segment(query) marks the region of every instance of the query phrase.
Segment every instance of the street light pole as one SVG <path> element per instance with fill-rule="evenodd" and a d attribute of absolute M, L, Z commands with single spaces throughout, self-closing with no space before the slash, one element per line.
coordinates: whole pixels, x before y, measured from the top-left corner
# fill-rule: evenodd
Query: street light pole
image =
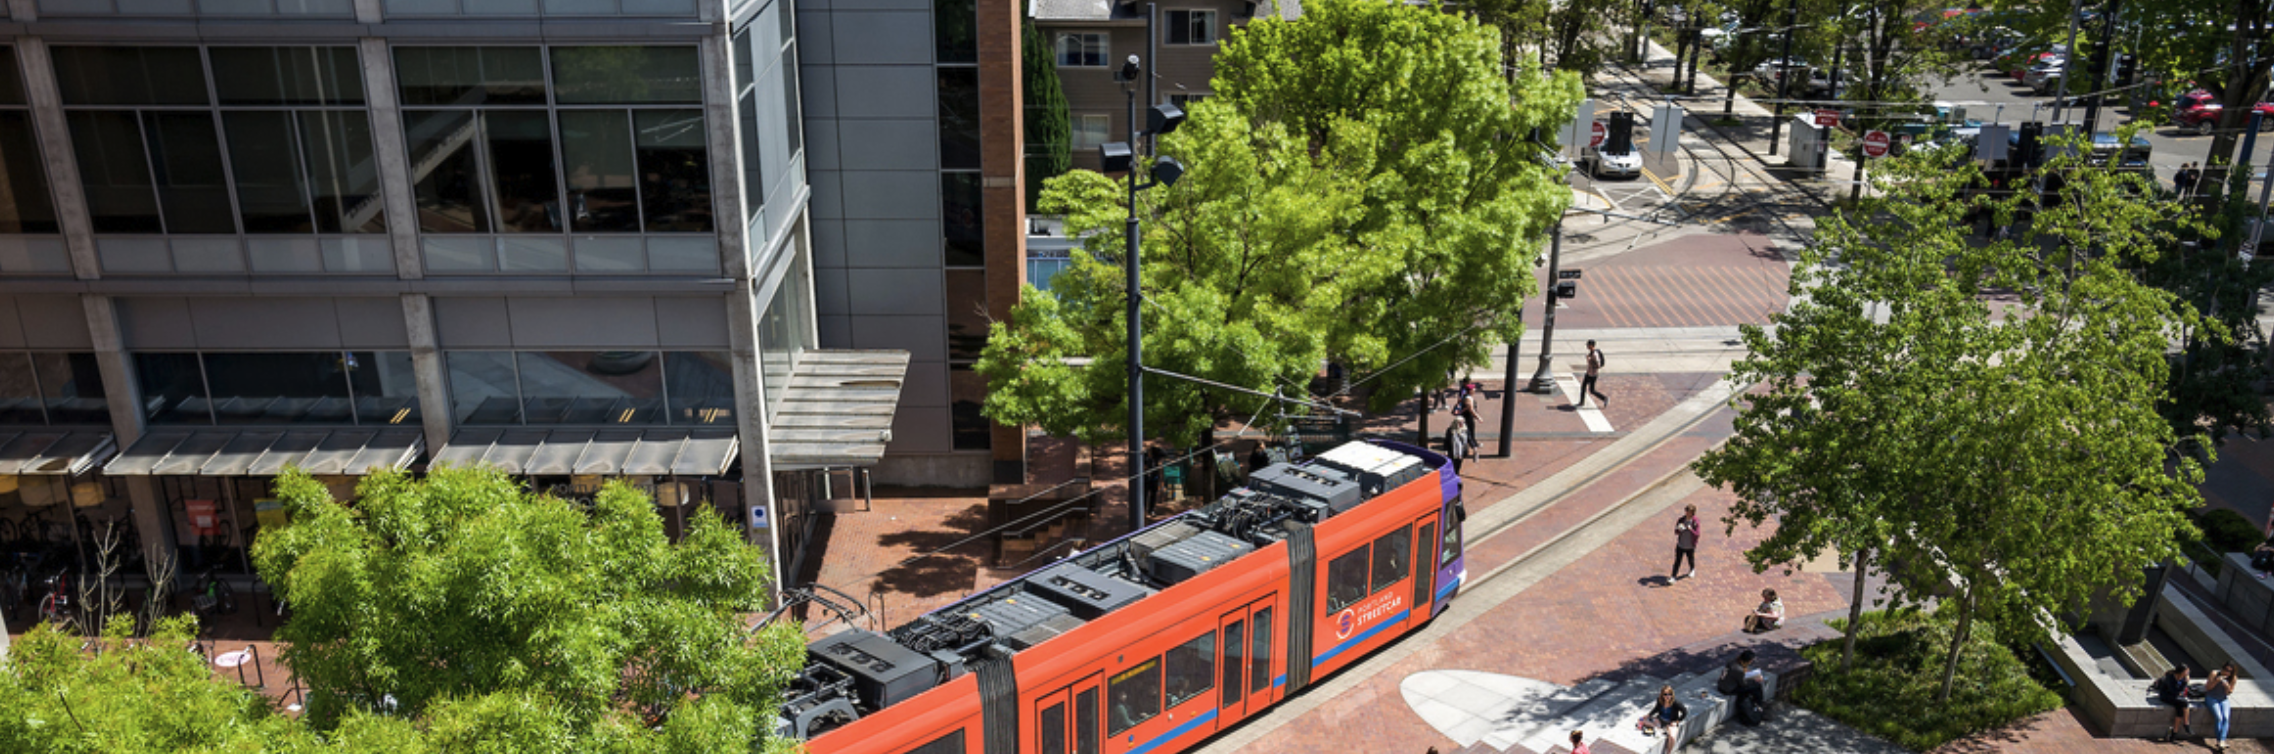
<path fill-rule="evenodd" d="M 1551 253 L 1549 259 L 1549 270 L 1545 285 L 1544 310 L 1542 338 L 1538 367 L 1531 381 L 1530 392 L 1545 394 L 1554 391 L 1554 381 L 1551 369 L 1551 350 L 1557 300 L 1555 292 L 1560 265 L 1561 227 L 1562 223 L 1560 216 L 1551 236 Z M 1507 454 L 1507 438 L 1512 432 L 1512 415 L 1504 405 L 1503 426 L 1503 455 Z M 1514 372 L 1515 353 L 1512 345 L 1510 357 L 1510 373 Z"/>
<path fill-rule="evenodd" d="M 1146 468 L 1144 456 L 1142 329 L 1139 256 L 1140 252 L 1140 224 L 1137 207 L 1138 175 L 1134 152 L 1127 178 L 1128 215 L 1126 220 L 1124 259 L 1127 313 L 1126 317 L 1129 437 L 1129 467 L 1135 471 L 1130 487 L 1130 531 L 1142 528 L 1146 520 L 1146 488 L 1153 471 Z M 1127 89 L 1129 143 L 1133 149 L 1137 144 L 1137 120 L 1136 93 L 1134 87 Z"/>
<path fill-rule="evenodd" d="M 1774 157 L 1777 153 L 1781 130 L 1785 100 L 1788 96 L 1791 77 L 1793 37 L 1798 25 L 1797 21 L 1799 0 L 1792 0 L 1788 16 L 1783 49 L 1783 56 L 1776 69 L 1778 77 L 1778 94 L 1772 121 L 1772 131 L 1769 147 L 1769 154 Z"/>

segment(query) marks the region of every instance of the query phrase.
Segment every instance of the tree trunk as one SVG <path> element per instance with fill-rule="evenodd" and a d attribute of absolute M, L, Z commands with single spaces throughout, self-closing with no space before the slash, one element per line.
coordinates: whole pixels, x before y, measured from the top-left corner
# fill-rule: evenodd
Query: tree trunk
<path fill-rule="evenodd" d="M 1938 703 L 1947 702 L 1953 689 L 1957 665 L 1965 645 L 1970 637 L 1976 591 L 1975 582 L 1969 579 L 1960 598 L 1959 607 L 1961 611 L 1959 619 L 1945 663 L 1942 681 L 1936 697 Z"/>
<path fill-rule="evenodd" d="M 1841 665 L 1842 670 L 1851 669 L 1854 649 L 1866 600 L 1865 585 L 1871 552 L 1867 549 L 1859 549 L 1856 553 L 1854 566 L 1855 570 L 1854 594 L 1844 635 Z"/>
<path fill-rule="evenodd" d="M 1722 114 L 1724 118 L 1732 117 L 1735 92 L 1739 82 L 1739 74 L 1734 72 L 1726 73 L 1724 109 Z"/>

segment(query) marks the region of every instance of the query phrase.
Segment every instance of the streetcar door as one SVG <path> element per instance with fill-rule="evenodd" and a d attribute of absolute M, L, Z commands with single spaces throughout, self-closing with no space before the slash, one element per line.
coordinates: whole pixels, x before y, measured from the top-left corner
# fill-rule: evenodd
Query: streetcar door
<path fill-rule="evenodd" d="M 1219 624 L 1221 655 L 1217 666 L 1220 670 L 1219 688 L 1219 729 L 1245 717 L 1246 704 L 1245 681 L 1248 670 L 1245 660 L 1248 640 L 1246 629 L 1248 610 L 1244 607 L 1221 616 Z"/>
<path fill-rule="evenodd" d="M 1102 738 L 1102 711 L 1101 676 L 1093 675 L 1056 693 L 1046 696 L 1038 707 L 1037 726 L 1044 726 L 1042 732 L 1048 733 L 1049 715 L 1053 701 L 1069 704 L 1064 721 L 1069 740 L 1059 748 L 1050 748 L 1051 740 L 1047 735 L 1039 737 L 1040 750 L 1046 754 L 1100 754 Z"/>
<path fill-rule="evenodd" d="M 1276 702 L 1279 697 L 1277 679 L 1282 671 L 1274 660 L 1275 631 L 1282 630 L 1285 624 L 1274 611 L 1275 595 L 1250 604 L 1247 609 L 1249 625 L 1246 657 L 1248 668 L 1246 694 L 1247 709 L 1252 712 L 1261 710 Z"/>
<path fill-rule="evenodd" d="M 1412 620 L 1417 623 L 1426 621 L 1435 615 L 1434 594 L 1436 583 L 1437 559 L 1436 554 L 1441 544 L 1437 540 L 1437 516 L 1433 514 L 1416 521 L 1415 546 L 1412 551 L 1416 561 L 1413 568 L 1414 588 Z"/>
<path fill-rule="evenodd" d="M 1072 754 L 1071 747 L 1073 741 L 1071 697 L 1071 688 L 1043 696 L 1036 704 L 1036 713 L 1030 718 L 1036 722 L 1035 738 L 1038 754 Z"/>

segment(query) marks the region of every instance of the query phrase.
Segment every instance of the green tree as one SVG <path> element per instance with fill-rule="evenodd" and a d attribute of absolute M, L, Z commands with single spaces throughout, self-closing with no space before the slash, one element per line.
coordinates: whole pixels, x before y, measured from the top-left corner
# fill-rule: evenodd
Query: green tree
<path fill-rule="evenodd" d="M 1300 22 L 1260 18 L 1227 38 L 1216 54 L 1215 96 L 1194 105 L 1183 128 L 1159 140 L 1160 150 L 1188 167 L 1180 182 L 1138 194 L 1144 232 L 1147 364 L 1256 390 L 1301 395 L 1322 362 L 1332 359 L 1376 374 L 1375 404 L 1383 408 L 1441 381 L 1448 368 L 1484 364 L 1492 344 L 1516 340 L 1521 302 L 1536 288 L 1531 270 L 1546 232 L 1569 202 L 1569 192 L 1532 135 L 1566 121 L 1580 93 L 1576 76 L 1524 70 L 1512 79 L 1501 75 L 1499 36 L 1471 19 L 1422 7 L 1346 0 L 1307 3 Z M 1035 425 L 1096 441 L 1120 436 L 1126 425 L 1124 297 L 1120 265 L 1126 192 L 1120 183 L 1094 172 L 1074 171 L 1048 182 L 1040 208 L 1067 216 L 1069 235 L 1085 238 L 1086 252 L 1044 292 L 1028 289 L 1008 322 L 995 323 L 977 369 L 991 380 L 986 415 L 1001 423 Z M 1230 414 L 1253 412 L 1263 400 L 1164 379 L 1148 380 L 1147 427 L 1187 443 Z"/>
<path fill-rule="evenodd" d="M 81 648 L 88 640 L 59 631 L 47 623 L 37 626 L 10 645 L 6 670 L 0 670 L 0 750 L 20 754 L 154 754 L 187 751 L 273 752 L 297 750 L 314 742 L 297 720 L 275 712 L 262 696 L 242 686 L 216 680 L 204 657 L 187 649 L 196 634 L 194 619 L 181 616 L 160 621 L 148 641 L 130 638 L 130 620 L 110 623 L 111 636 L 96 640 L 99 652 Z"/>
<path fill-rule="evenodd" d="M 1036 206 L 1043 186 L 1047 180 L 1066 172 L 1071 166 L 1071 126 L 1067 106 L 1050 41 L 1038 31 L 1030 18 L 1022 24 L 1022 62 L 1024 77 L 1025 187 L 1028 207 Z"/>
<path fill-rule="evenodd" d="M 1986 210 L 2014 220 L 2023 200 L 1964 192 L 1978 176 L 1953 153 L 1893 161 L 1877 184 L 1885 195 L 1823 220 L 1794 277 L 1795 303 L 1768 328 L 1744 327 L 1749 354 L 1733 368 L 1733 379 L 1762 386 L 1741 398 L 1735 438 L 1695 463 L 1700 477 L 1739 494 L 1727 524 L 1778 522 L 1779 530 L 1748 556 L 1758 569 L 1815 555 L 1827 547 L 1873 551 L 1900 597 L 1937 596 L 1958 615 L 1937 698 L 1947 700 L 1959 651 L 1980 619 L 2010 638 L 2042 635 L 2045 615 L 2081 608 L 2104 589 L 2127 601 L 2138 596 L 2141 567 L 2176 557 L 2179 538 L 2193 534 L 2183 512 L 2199 505 L 2200 465 L 2176 450 L 2183 440 L 2156 410 L 2170 368 L 2165 353 L 2177 332 L 2206 323 L 2188 304 L 2136 277 L 2180 232 L 2139 175 L 2084 167 L 2072 156 L 2053 161 L 2057 190 L 2009 239 L 1969 238 L 1970 213 Z"/>
<path fill-rule="evenodd" d="M 2167 385 L 2166 400 L 2158 404 L 2167 419 L 2181 434 L 2202 432 L 2212 444 L 2222 444 L 2229 433 L 2255 434 L 2262 439 L 2274 434 L 2274 417 L 2256 387 L 2268 377 L 2266 334 L 2259 325 L 2254 298 L 2269 285 L 2274 285 L 2274 265 L 2246 261 L 2237 251 L 2246 246 L 2257 209 L 2244 191 L 2230 191 L 2214 202 L 2218 211 L 2205 218 L 2209 228 L 2219 231 L 2215 237 L 2206 234 L 2181 244 L 2142 271 L 2144 280 L 2179 297 L 2207 316 L 2204 325 L 2215 332 L 2186 331 Z"/>
<path fill-rule="evenodd" d="M 605 486 L 589 509 L 529 491 L 494 469 L 441 468 L 419 480 L 393 473 L 366 477 L 353 507 L 338 504 L 311 476 L 295 471 L 279 478 L 277 491 L 293 517 L 290 525 L 266 530 L 254 545 L 255 568 L 295 612 L 277 633 L 286 661 L 308 685 L 308 718 L 321 730 L 332 730 L 348 715 L 361 710 L 426 720 L 431 734 L 448 732 L 436 705 L 458 704 L 468 730 L 480 730 L 482 720 L 516 720 L 507 730 L 550 730 L 555 735 L 601 735 L 628 709 L 671 720 L 700 698 L 702 718 L 734 722 L 742 733 L 773 711 L 775 694 L 802 660 L 803 643 L 793 629 L 778 626 L 751 635 L 742 616 L 763 609 L 769 598 L 766 559 L 706 507 L 694 512 L 681 542 L 670 544 L 649 498 L 620 482 Z M 498 715 L 527 708 L 542 710 L 541 721 Z"/>

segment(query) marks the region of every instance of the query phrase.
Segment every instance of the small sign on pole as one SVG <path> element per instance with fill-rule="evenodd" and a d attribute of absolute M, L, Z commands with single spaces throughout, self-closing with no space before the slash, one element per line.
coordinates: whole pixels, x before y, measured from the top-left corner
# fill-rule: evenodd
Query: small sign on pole
<path fill-rule="evenodd" d="M 1867 157 L 1878 158 L 1886 155 L 1890 149 L 1891 141 L 1889 134 L 1884 131 L 1874 130 L 1866 133 L 1862 142 L 1862 150 Z"/>
<path fill-rule="evenodd" d="M 1835 127 L 1839 124 L 1841 115 L 1839 111 L 1830 109 L 1819 109 L 1814 112 L 1816 125 L 1824 127 Z"/>
<path fill-rule="evenodd" d="M 1687 114 L 1679 105 L 1661 104 L 1654 108 L 1651 124 L 1650 138 L 1648 149 L 1660 158 L 1679 149 L 1679 138 L 1683 121 Z"/>
<path fill-rule="evenodd" d="M 1589 144 L 1590 147 L 1599 147 L 1603 144 L 1607 137 L 1608 132 L 1606 124 L 1602 121 L 1596 120 L 1591 122 L 1591 134 Z"/>
<path fill-rule="evenodd" d="M 1582 269 L 1572 268 L 1574 269 L 1566 269 L 1558 270 L 1557 277 L 1560 280 L 1576 280 L 1582 278 Z"/>

